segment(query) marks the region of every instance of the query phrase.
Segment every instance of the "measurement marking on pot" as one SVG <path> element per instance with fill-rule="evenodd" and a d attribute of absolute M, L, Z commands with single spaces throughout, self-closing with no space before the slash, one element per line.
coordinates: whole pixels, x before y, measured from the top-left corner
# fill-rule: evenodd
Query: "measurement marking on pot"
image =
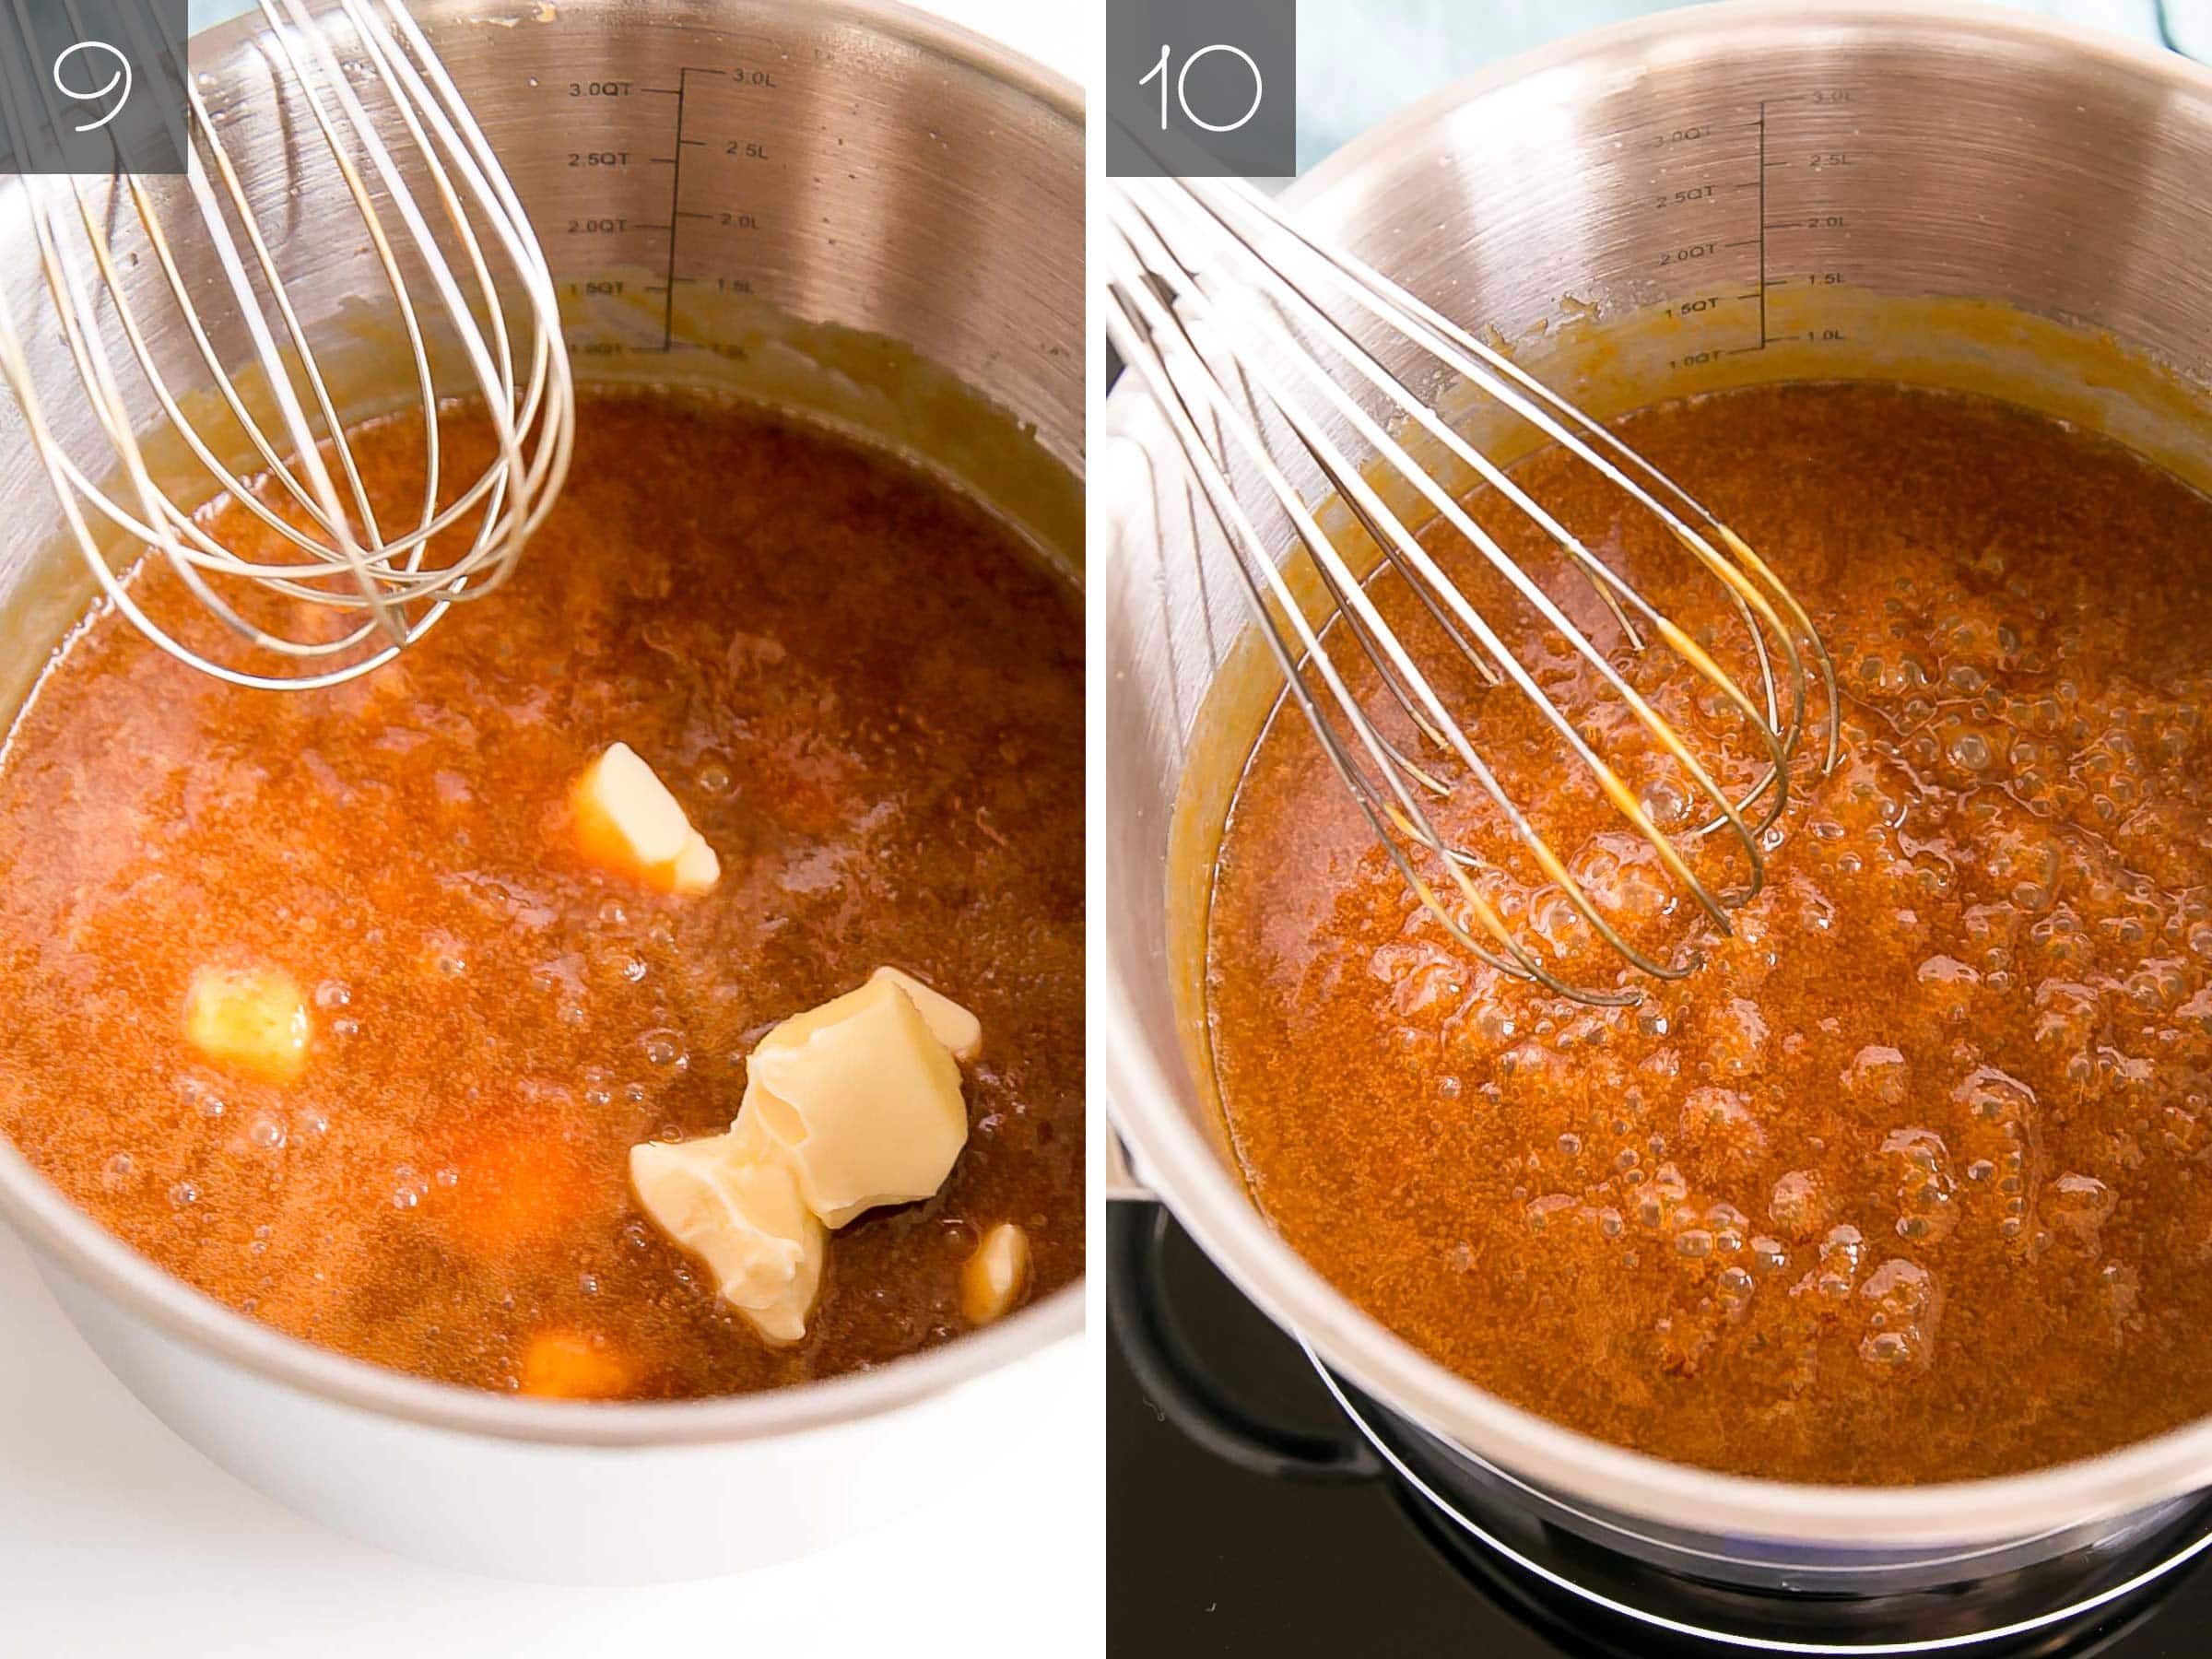
<path fill-rule="evenodd" d="M 1758 241 L 1758 284 L 1759 338 L 1759 348 L 1763 350 L 1769 342 L 1766 224 L 1767 178 L 1769 168 L 1766 151 L 1767 138 L 1767 102 L 1762 100 L 1759 106 L 1758 132 L 1759 186 L 1758 198 L 1761 230 Z"/>
<path fill-rule="evenodd" d="M 571 83 L 570 97 L 628 97 L 633 94 L 674 99 L 676 108 L 665 153 L 636 157 L 646 164 L 669 168 L 668 207 L 666 220 L 652 222 L 622 218 L 571 220 L 571 234 L 606 230 L 637 230 L 665 235 L 658 281 L 637 285 L 638 290 L 662 298 L 661 337 L 654 345 L 614 345 L 604 349 L 650 351 L 663 354 L 696 345 L 721 350 L 714 343 L 682 340 L 675 333 L 675 289 L 709 283 L 717 292 L 752 293 L 750 277 L 686 275 L 680 269 L 688 244 L 682 233 L 687 220 L 714 225 L 727 231 L 752 232 L 760 227 L 756 212 L 685 207 L 687 192 L 696 199 L 702 181 L 694 176 L 701 158 L 687 154 L 695 149 L 752 165 L 771 161 L 766 140 L 729 135 L 726 128 L 712 136 L 696 135 L 699 128 L 723 124 L 713 99 L 701 106 L 700 97 L 713 84 L 771 95 L 780 88 L 773 71 L 739 65 L 688 65 L 677 66 L 674 86 L 643 86 L 629 82 Z M 629 167 L 634 159 L 628 150 L 571 158 L 571 166 Z"/>
<path fill-rule="evenodd" d="M 674 325 L 677 288 L 732 296 L 756 294 L 749 242 L 772 222 L 792 159 L 768 134 L 761 100 L 776 100 L 783 90 L 781 70 L 756 66 L 735 54 L 721 61 L 677 65 L 669 85 L 646 85 L 632 81 L 569 81 L 564 88 L 578 120 L 568 165 L 605 175 L 611 191 L 627 188 L 617 181 L 641 167 L 667 167 L 666 212 L 657 220 L 638 218 L 636 191 L 607 206 L 633 211 L 571 218 L 564 226 L 571 237 L 588 236 L 606 248 L 607 259 L 589 279 L 567 282 L 567 293 L 583 299 L 649 296 L 659 300 L 658 338 L 651 334 L 651 299 L 642 315 L 615 322 L 612 337 L 571 339 L 568 347 L 576 357 L 658 356 L 692 348 L 742 358 L 744 347 L 711 338 L 678 335 Z M 655 115 L 641 116 L 641 125 L 660 130 L 646 138 L 615 115 L 629 100 L 667 98 L 676 105 L 664 128 Z M 652 279 L 615 277 L 607 267 L 633 247 Z M 638 246 L 632 236 L 665 238 L 660 245 Z M 645 195 L 659 200 L 657 174 Z M 728 206 L 733 196 L 747 203 L 744 208 Z"/>
<path fill-rule="evenodd" d="M 681 66 L 675 93 L 677 100 L 675 155 L 671 162 L 670 218 L 666 241 L 666 276 L 661 288 L 664 300 L 664 325 L 661 349 L 665 354 L 674 348 L 673 322 L 674 289 L 677 285 L 677 266 L 678 241 L 677 223 L 685 218 L 704 218 L 708 216 L 687 213 L 680 207 L 683 152 L 687 146 L 700 141 L 687 139 L 683 132 L 690 74 L 718 76 L 724 73 L 721 69 Z"/>
<path fill-rule="evenodd" d="M 1834 269 L 1777 275 L 1775 265 L 1796 265 L 1803 253 L 1788 237 L 1841 233 L 1850 229 L 1845 212 L 1826 210 L 1837 201 L 1818 181 L 1821 174 L 1854 167 L 1864 157 L 1854 148 L 1858 112 L 1852 88 L 1820 88 L 1762 98 L 1747 109 L 1752 119 L 1691 121 L 1661 128 L 1653 142 L 1659 158 L 1648 206 L 1668 228 L 1653 265 L 1669 276 L 1682 265 L 1708 259 L 1727 273 L 1700 292 L 1668 303 L 1670 316 L 1705 318 L 1734 336 L 1675 357 L 1674 368 L 1693 368 L 1782 344 L 1826 344 L 1844 337 L 1841 329 L 1797 326 L 1794 304 L 1777 315 L 1773 294 L 1841 283 L 1843 274 Z M 1735 203 L 1724 211 L 1744 234 L 1697 239 L 1696 220 L 1706 208 Z M 1734 305 L 1756 309 L 1756 317 L 1736 323 Z M 1851 123 L 1848 132 L 1834 129 L 1838 121 Z"/>

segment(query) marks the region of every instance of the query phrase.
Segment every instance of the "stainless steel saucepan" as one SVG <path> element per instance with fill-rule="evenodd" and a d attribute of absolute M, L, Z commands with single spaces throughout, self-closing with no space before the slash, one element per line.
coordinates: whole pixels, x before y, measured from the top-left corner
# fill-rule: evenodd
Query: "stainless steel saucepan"
<path fill-rule="evenodd" d="M 1076 566 L 1083 447 L 1084 116 L 1075 88 L 988 41 L 884 0 L 429 0 L 414 8 L 502 159 L 547 249 L 579 380 L 715 381 L 763 394 L 903 445 L 977 488 Z M 391 1372 L 307 1346 L 204 1299 L 107 1234 L 0 1141 L 0 1214 L 30 1241 L 39 1268 L 102 1359 L 159 1415 L 222 1465 L 301 1511 L 395 1550 L 458 1566 L 575 1583 L 697 1576 L 795 1556 L 911 1507 L 1036 1430 L 1025 1357 L 1081 1326 L 1081 1288 L 1069 1287 L 984 1332 L 863 1374 L 745 1397 L 585 1406 L 496 1395 Z M 357 293 L 375 279 L 355 213 L 301 108 L 280 100 L 271 47 L 257 16 L 194 38 L 191 65 L 262 208 L 309 329 L 343 328 Z M 0 704 L 11 709 L 88 596 L 12 405 L 0 410 Z M 0 247 L 0 276 L 18 316 L 38 315 L 38 264 L 28 240 Z M 338 386 L 366 394 L 394 343 L 367 338 Z M 19 223 L 11 182 L 0 182 L 0 222 Z M 55 330 L 29 343 L 54 369 Z M 185 342 L 157 337 L 156 354 L 175 358 Z"/>
<path fill-rule="evenodd" d="M 1332 158 L 1291 191 L 1301 218 L 1474 329 L 1495 329 L 1556 385 L 1601 414 L 1723 384 L 1786 378 L 1877 376 L 1997 392 L 2114 432 L 2201 483 L 2206 471 L 2201 397 L 2212 360 L 2212 75 L 2183 60 L 1974 6 L 1718 6 L 1662 14 L 1509 63 L 1415 105 Z M 2212 1421 L 2093 1460 L 2008 1478 L 1905 1488 L 1841 1488 L 1722 1476 L 1596 1442 L 1509 1405 L 1434 1363 L 1350 1303 L 1288 1249 L 1254 1207 L 1226 1146 L 1198 1015 L 1207 855 L 1277 683 L 1241 645 L 1240 592 L 1217 531 L 1184 487 L 1165 433 L 1131 389 L 1113 397 L 1092 481 L 1103 519 L 1106 714 L 1104 952 L 1093 995 L 1104 1099 L 1144 1182 L 1245 1292 L 1425 1446 L 1448 1501 L 1453 1465 L 1570 1530 L 1710 1580 L 1877 1593 L 2000 1570 L 2140 1536 L 2212 1480 Z"/>

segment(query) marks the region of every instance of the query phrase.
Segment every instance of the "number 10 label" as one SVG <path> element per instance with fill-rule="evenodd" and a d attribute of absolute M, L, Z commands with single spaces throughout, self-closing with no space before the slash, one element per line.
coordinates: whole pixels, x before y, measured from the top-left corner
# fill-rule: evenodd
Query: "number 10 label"
<path fill-rule="evenodd" d="M 1281 177 L 1295 171 L 1296 0 L 1108 0 L 1106 169 L 1109 176 Z"/>

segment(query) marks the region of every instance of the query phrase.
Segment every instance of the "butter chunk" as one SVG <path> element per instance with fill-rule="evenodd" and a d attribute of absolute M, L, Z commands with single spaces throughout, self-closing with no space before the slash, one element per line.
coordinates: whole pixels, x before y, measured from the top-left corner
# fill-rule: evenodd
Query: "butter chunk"
<path fill-rule="evenodd" d="M 202 969 L 194 974 L 187 993 L 186 1040 L 210 1060 L 266 1081 L 289 1082 L 300 1077 L 307 1063 L 311 1031 L 307 1005 L 297 982 L 280 969 Z"/>
<path fill-rule="evenodd" d="M 871 979 L 894 982 L 912 999 L 931 1030 L 958 1061 L 972 1062 L 982 1051 L 982 1027 L 975 1014 L 902 971 L 887 965 L 877 968 Z"/>
<path fill-rule="evenodd" d="M 669 890 L 677 894 L 689 896 L 710 891 L 718 882 L 720 871 L 717 855 L 702 837 L 695 831 L 670 870 L 668 880 Z"/>
<path fill-rule="evenodd" d="M 968 1122 L 959 1067 L 910 994 L 891 979 L 875 978 L 859 989 L 783 1021 L 760 1041 L 748 1060 L 747 1085 L 739 1122 L 752 1119 L 790 1154 L 806 1206 L 829 1227 L 841 1228 L 869 1208 L 928 1197 L 942 1184 L 966 1143 Z"/>
<path fill-rule="evenodd" d="M 665 892 L 691 895 L 709 891 L 719 878 L 719 862 L 711 846 L 691 825 L 682 806 L 650 766 L 625 744 L 618 741 L 597 757 L 571 787 L 571 806 L 579 849 L 592 863 Z"/>
<path fill-rule="evenodd" d="M 818 1292 L 827 1249 L 826 1230 L 801 1199 L 794 1171 L 781 1147 L 741 1115 L 739 1123 L 723 1135 L 678 1143 L 646 1142 L 630 1148 L 630 1179 L 646 1215 L 674 1241 L 702 1260 L 713 1274 L 720 1294 L 768 1340 L 783 1345 L 801 1340 Z"/>
<path fill-rule="evenodd" d="M 1028 1286 L 1030 1269 L 1030 1249 L 1027 1232 L 1016 1223 L 1002 1223 L 991 1228 L 962 1268 L 960 1288 L 962 1312 L 971 1324 L 984 1325 L 1003 1316 L 1018 1304 Z"/>

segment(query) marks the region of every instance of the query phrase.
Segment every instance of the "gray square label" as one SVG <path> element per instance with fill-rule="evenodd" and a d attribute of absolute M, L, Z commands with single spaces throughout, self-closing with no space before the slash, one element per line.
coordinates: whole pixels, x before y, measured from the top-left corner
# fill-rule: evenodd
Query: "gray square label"
<path fill-rule="evenodd" d="M 14 0 L 0 6 L 0 174 L 178 174 L 185 171 L 187 0 Z"/>
<path fill-rule="evenodd" d="M 1296 0 L 1107 0 L 1106 169 L 1109 177 L 1286 177 L 1295 172 Z"/>

